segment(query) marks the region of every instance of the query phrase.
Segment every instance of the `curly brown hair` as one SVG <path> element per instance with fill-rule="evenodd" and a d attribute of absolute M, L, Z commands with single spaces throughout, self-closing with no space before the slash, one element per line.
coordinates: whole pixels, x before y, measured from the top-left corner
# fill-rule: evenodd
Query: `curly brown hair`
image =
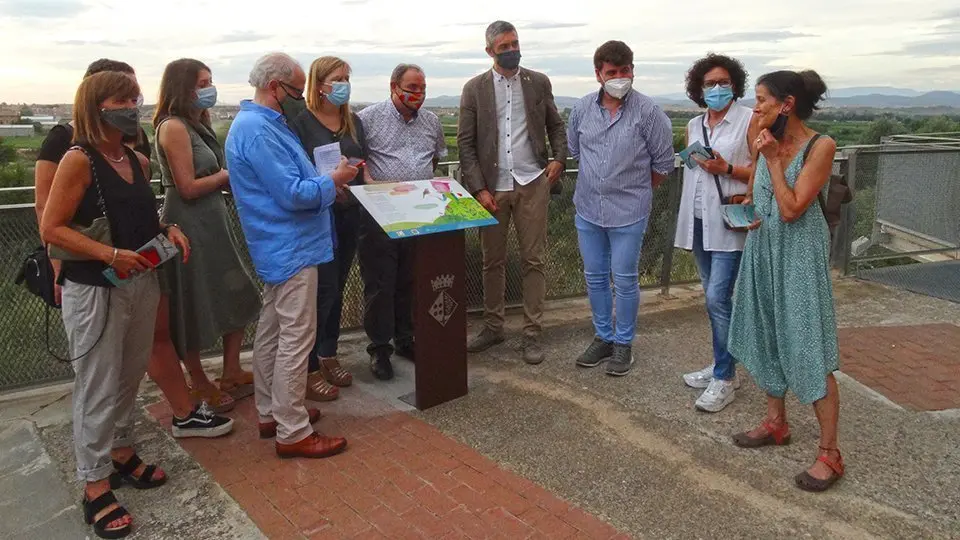
<path fill-rule="evenodd" d="M 705 75 L 713 69 L 719 67 L 725 69 L 730 75 L 734 99 L 741 99 L 744 95 L 748 74 L 741 61 L 725 55 L 710 53 L 705 57 L 697 60 L 686 73 L 686 95 L 701 108 L 707 107 L 703 94 L 703 87 Z"/>

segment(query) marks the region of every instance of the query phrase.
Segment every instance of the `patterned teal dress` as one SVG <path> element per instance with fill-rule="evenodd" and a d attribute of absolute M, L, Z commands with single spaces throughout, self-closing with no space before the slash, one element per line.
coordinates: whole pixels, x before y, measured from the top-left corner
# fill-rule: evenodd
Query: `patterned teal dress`
<path fill-rule="evenodd" d="M 728 346 L 730 353 L 747 368 L 756 382 L 769 395 L 782 398 L 789 389 L 806 405 L 826 396 L 826 376 L 840 367 L 832 286 L 829 270 L 829 230 L 818 203 L 814 201 L 800 218 L 791 223 L 781 220 L 765 158 L 761 155 L 757 163 L 754 185 L 754 202 L 757 215 L 762 221 L 761 227 L 749 232 L 735 289 Z M 803 164 L 803 148 L 786 169 L 786 182 L 793 188 Z"/>

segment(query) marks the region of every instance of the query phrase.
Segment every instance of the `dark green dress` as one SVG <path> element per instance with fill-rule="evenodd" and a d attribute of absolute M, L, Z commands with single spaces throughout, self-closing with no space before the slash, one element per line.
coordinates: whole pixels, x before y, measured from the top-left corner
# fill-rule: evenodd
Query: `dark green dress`
<path fill-rule="evenodd" d="M 164 280 L 170 303 L 170 334 L 178 354 L 183 358 L 187 351 L 204 350 L 214 346 L 222 335 L 242 330 L 257 320 L 261 306 L 260 293 L 249 267 L 239 253 L 243 240 L 239 228 L 232 227 L 225 197 L 219 189 L 197 199 L 184 200 L 177 191 L 163 148 L 157 142 L 156 151 L 160 165 L 165 192 L 161 218 L 164 223 L 177 223 L 190 240 L 191 254 L 187 264 L 182 264 L 179 257 L 166 266 Z M 222 170 L 224 162 L 223 151 L 213 132 L 205 126 L 194 127 L 184 120 L 177 118 L 187 127 L 192 147 L 195 177 L 200 178 Z"/>
<path fill-rule="evenodd" d="M 789 388 L 806 405 L 826 396 L 826 376 L 839 368 L 836 322 L 829 266 L 829 231 L 820 206 L 815 201 L 799 219 L 791 223 L 781 220 L 765 158 L 761 155 L 757 162 L 754 189 L 754 204 L 762 225 L 748 234 L 735 288 L 728 346 L 731 354 L 746 367 L 758 385 L 771 396 L 783 397 Z M 792 188 L 801 172 L 804 146 L 785 171 L 787 184 Z"/>

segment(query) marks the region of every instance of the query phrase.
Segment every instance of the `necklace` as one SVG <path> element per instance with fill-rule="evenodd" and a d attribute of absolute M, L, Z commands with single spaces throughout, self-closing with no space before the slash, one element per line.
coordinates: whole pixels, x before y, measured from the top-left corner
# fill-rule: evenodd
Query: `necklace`
<path fill-rule="evenodd" d="M 120 158 L 114 158 L 110 156 L 105 152 L 103 152 L 104 157 L 108 159 L 110 161 L 116 163 L 121 163 L 125 159 L 126 155 L 122 154 Z"/>

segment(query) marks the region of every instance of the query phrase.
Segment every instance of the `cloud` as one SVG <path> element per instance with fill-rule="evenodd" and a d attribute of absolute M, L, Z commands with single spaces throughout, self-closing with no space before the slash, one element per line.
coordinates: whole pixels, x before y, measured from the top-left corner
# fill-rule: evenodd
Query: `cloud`
<path fill-rule="evenodd" d="M 96 40 L 91 40 L 74 39 L 70 40 L 63 40 L 55 42 L 57 45 L 66 46 L 70 46 L 85 47 L 89 46 L 112 47 L 124 47 L 130 45 L 129 41 Z"/>
<path fill-rule="evenodd" d="M 532 22 L 520 25 L 520 29 L 541 30 L 561 29 L 580 28 L 588 26 L 584 23 L 573 23 L 551 22 L 544 21 L 540 22 Z"/>
<path fill-rule="evenodd" d="M 779 42 L 787 39 L 811 37 L 818 37 L 813 34 L 801 33 L 785 30 L 775 30 L 771 31 L 756 31 L 736 32 L 718 35 L 711 38 L 690 41 L 696 43 L 732 43 L 755 42 Z"/>
<path fill-rule="evenodd" d="M 88 6 L 80 0 L 0 0 L 0 14 L 14 18 L 36 18 L 57 19 L 73 17 L 87 10 Z"/>
<path fill-rule="evenodd" d="M 270 35 L 253 31 L 245 30 L 236 31 L 223 35 L 216 39 L 216 43 L 243 43 L 260 41 L 271 37 Z"/>

